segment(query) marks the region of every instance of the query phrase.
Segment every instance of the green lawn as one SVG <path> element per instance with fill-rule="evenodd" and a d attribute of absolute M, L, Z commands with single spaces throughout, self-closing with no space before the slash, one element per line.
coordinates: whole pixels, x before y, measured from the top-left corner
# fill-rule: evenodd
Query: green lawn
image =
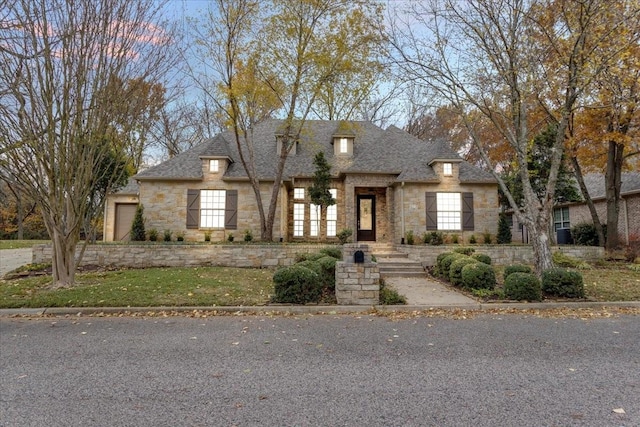
<path fill-rule="evenodd" d="M 49 288 L 51 277 L 45 276 L 8 280 L 0 280 L 0 308 L 43 307 L 122 307 L 173 306 L 251 306 L 267 304 L 273 291 L 272 271 L 267 269 L 249 269 L 218 267 L 201 267 L 197 268 L 164 268 L 132 269 L 78 274 L 75 287 L 53 290 Z"/>
<path fill-rule="evenodd" d="M 7 249 L 31 248 L 33 245 L 40 244 L 50 243 L 50 240 L 0 240 L 0 250 Z"/>

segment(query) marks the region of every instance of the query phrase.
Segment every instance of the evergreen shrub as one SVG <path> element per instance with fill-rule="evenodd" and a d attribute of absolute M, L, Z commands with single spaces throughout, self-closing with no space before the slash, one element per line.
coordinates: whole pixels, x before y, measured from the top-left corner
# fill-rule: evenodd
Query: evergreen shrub
<path fill-rule="evenodd" d="M 540 281 L 534 274 L 522 272 L 513 272 L 506 277 L 504 285 L 504 289 L 505 297 L 509 299 L 521 301 L 521 300 L 530 301 L 542 301 L 542 293 Z"/>
<path fill-rule="evenodd" d="M 462 285 L 462 268 L 466 265 L 479 262 L 468 256 L 463 256 L 453 261 L 450 266 L 449 271 L 449 279 L 452 284 L 456 286 Z"/>
<path fill-rule="evenodd" d="M 487 289 L 491 290 L 495 288 L 496 280 L 495 272 L 491 266 L 485 263 L 479 262 L 464 265 L 461 272 L 462 282 L 463 287 L 471 289 Z"/>
<path fill-rule="evenodd" d="M 518 272 L 523 273 L 532 273 L 532 268 L 526 265 L 520 264 L 514 264 L 505 267 L 503 275 L 505 280 L 510 274 Z"/>
<path fill-rule="evenodd" d="M 581 274 L 575 271 L 567 270 L 563 268 L 552 268 L 544 271 L 542 275 L 542 290 L 547 294 L 560 297 L 575 298 L 583 298 L 585 295 L 583 280 L 583 278 Z"/>
<path fill-rule="evenodd" d="M 482 263 L 489 265 L 491 265 L 492 261 L 491 257 L 485 254 L 483 254 L 477 253 L 479 254 L 475 254 L 471 255 L 472 258 Z"/>
<path fill-rule="evenodd" d="M 273 277 L 274 285 L 274 294 L 273 301 L 279 303 L 289 303 L 296 304 L 315 303 L 320 301 L 322 294 L 322 283 L 317 272 L 299 264 L 296 264 L 291 266 L 279 269 L 275 273 Z"/>
<path fill-rule="evenodd" d="M 437 256 L 436 261 L 433 272 L 434 276 L 438 277 L 442 277 L 442 263 L 444 259 L 445 258 L 454 253 L 455 252 L 443 252 Z"/>
<path fill-rule="evenodd" d="M 467 256 L 462 254 L 456 253 L 452 253 L 447 256 L 442 260 L 441 265 L 439 271 L 440 277 L 450 281 L 449 274 L 450 276 L 450 267 L 452 263 L 456 260 L 460 258 L 468 258 Z"/>
<path fill-rule="evenodd" d="M 132 224 L 130 232 L 130 237 L 131 241 L 146 241 L 146 235 L 144 222 L 143 211 L 144 209 L 142 204 L 138 204 Z"/>

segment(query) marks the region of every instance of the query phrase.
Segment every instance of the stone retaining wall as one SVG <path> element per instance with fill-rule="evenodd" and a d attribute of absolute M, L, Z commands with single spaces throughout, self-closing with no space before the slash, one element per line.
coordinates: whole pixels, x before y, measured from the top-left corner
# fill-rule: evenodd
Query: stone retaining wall
<path fill-rule="evenodd" d="M 337 247 L 333 245 L 306 245 L 300 244 L 290 245 L 284 244 L 276 245 L 230 244 L 226 245 L 206 244 L 103 244 L 99 245 L 88 245 L 80 265 L 94 265 L 124 267 L 171 267 L 194 266 L 224 266 L 261 268 L 293 265 L 296 254 L 305 253 L 314 253 L 326 247 Z M 33 249 L 33 263 L 51 262 L 52 250 L 51 245 L 35 245 Z"/>
<path fill-rule="evenodd" d="M 471 245 L 466 247 L 473 247 L 476 253 L 481 253 L 490 256 L 494 265 L 508 265 L 516 263 L 533 264 L 533 251 L 531 245 Z M 400 252 L 407 253 L 409 257 L 422 262 L 423 266 L 431 266 L 435 265 L 437 256 L 441 253 L 446 252 L 450 252 L 457 248 L 463 247 L 460 245 L 443 245 L 439 246 L 419 245 L 397 245 L 396 250 Z M 552 246 L 552 252 L 558 251 L 575 258 L 587 261 L 593 261 L 604 257 L 604 248 L 600 247 L 564 245 Z"/>

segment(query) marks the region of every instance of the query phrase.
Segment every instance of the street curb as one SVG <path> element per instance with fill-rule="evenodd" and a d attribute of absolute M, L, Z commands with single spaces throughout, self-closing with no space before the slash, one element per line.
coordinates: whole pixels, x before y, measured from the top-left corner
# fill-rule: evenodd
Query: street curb
<path fill-rule="evenodd" d="M 630 301 L 628 302 L 568 302 L 546 303 L 480 303 L 441 305 L 346 305 L 342 306 L 294 305 L 248 306 L 228 306 L 224 307 L 214 306 L 164 307 L 89 307 L 67 308 L 32 308 L 0 309 L 0 317 L 70 316 L 111 315 L 159 314 L 166 313 L 207 313 L 207 315 L 279 315 L 293 314 L 324 315 L 377 313 L 427 312 L 436 310 L 453 311 L 467 311 L 524 310 L 581 309 L 632 308 L 640 308 L 640 301 Z"/>

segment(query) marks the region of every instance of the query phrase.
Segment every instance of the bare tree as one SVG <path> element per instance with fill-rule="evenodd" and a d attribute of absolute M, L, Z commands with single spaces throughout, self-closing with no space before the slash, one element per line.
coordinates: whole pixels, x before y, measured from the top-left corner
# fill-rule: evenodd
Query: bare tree
<path fill-rule="evenodd" d="M 121 166 L 126 147 L 111 116 L 124 101 L 122 92 L 108 90 L 113 79 L 159 82 L 165 70 L 171 66 L 173 56 L 167 55 L 172 35 L 160 25 L 162 5 L 152 0 L 17 0 L 3 2 L 0 30 L 0 148 L 2 166 L 20 186 L 23 192 L 38 202 L 53 246 L 53 286 L 68 286 L 74 283 L 77 262 L 76 249 L 83 225 L 100 207 L 106 190 L 121 180 L 125 172 Z"/>
<path fill-rule="evenodd" d="M 462 2 L 451 0 L 432 0 L 421 4 L 414 4 L 412 9 L 396 16 L 390 35 L 401 72 L 410 81 L 427 87 L 455 109 L 483 160 L 492 170 L 519 221 L 526 225 L 532 239 L 536 270 L 539 274 L 552 266 L 549 231 L 555 190 L 564 147 L 567 126 L 580 98 L 592 80 L 612 58 L 600 56 L 597 47 L 608 40 L 610 33 L 602 29 L 603 25 L 611 29 L 624 25 L 624 20 L 612 20 L 607 11 L 607 0 L 507 0 L 503 1 L 481 0 Z M 474 129 L 474 117 L 480 113 L 509 145 L 518 168 L 525 202 L 519 207 L 498 173 L 487 151 L 487 143 Z M 527 168 L 531 140 L 541 116 L 557 124 L 558 135 L 551 149 L 551 165 L 544 195 L 539 198 L 533 189 Z"/>
<path fill-rule="evenodd" d="M 201 57 L 209 59 L 219 85 L 201 87 L 221 109 L 233 133 L 241 162 L 252 185 L 261 222 L 261 240 L 272 241 L 277 202 L 281 187 L 285 163 L 291 149 L 299 139 L 305 122 L 321 96 L 326 95 L 332 110 L 338 105 L 340 110 L 346 112 L 344 99 L 338 100 L 330 95 L 327 88 L 344 76 L 366 83 L 365 93 L 370 87 L 370 78 L 356 79 L 360 54 L 379 41 L 378 20 L 380 8 L 373 3 L 362 0 L 302 0 L 298 1 L 274 0 L 261 2 L 249 0 L 218 0 L 209 20 L 211 24 L 198 37 L 208 49 Z M 283 117 L 281 148 L 276 161 L 269 203 L 266 212 L 262 201 L 261 183 L 257 173 L 252 131 L 255 125 L 274 115 Z"/>

